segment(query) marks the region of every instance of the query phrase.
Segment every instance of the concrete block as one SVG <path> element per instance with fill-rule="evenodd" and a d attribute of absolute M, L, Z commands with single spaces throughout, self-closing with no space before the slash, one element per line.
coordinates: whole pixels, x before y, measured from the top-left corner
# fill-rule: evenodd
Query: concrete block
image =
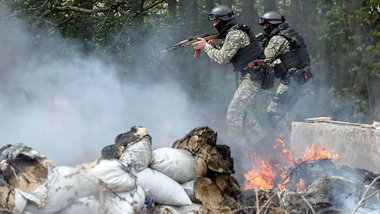
<path fill-rule="evenodd" d="M 296 157 L 301 157 L 307 147 L 311 147 L 313 143 L 317 144 L 340 156 L 339 162 L 350 167 L 366 169 L 376 173 L 380 173 L 380 131 L 370 127 L 370 125 L 335 121 L 330 121 L 328 122 L 307 123 L 303 122 L 293 122 L 292 125 L 290 149 L 294 153 Z"/>

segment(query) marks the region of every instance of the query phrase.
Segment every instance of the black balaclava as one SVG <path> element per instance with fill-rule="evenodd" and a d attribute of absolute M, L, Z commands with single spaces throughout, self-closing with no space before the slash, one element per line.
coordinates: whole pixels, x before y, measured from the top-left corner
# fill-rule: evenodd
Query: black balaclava
<path fill-rule="evenodd" d="M 273 30 L 279 26 L 279 24 L 270 24 L 269 26 L 264 29 L 263 29 L 267 36 L 268 35 L 273 31 Z"/>
<path fill-rule="evenodd" d="M 218 24 L 215 27 L 218 32 L 220 37 L 223 38 L 225 37 L 229 29 L 233 26 L 237 24 L 236 20 L 234 19 L 233 19 L 226 21 L 220 20 Z"/>

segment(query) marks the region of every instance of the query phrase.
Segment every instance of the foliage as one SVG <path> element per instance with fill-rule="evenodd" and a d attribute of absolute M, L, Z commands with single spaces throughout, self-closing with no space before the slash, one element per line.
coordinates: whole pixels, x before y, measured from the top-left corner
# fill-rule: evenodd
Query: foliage
<path fill-rule="evenodd" d="M 45 38 L 39 35 L 62 36 L 61 45 L 74 40 L 84 54 L 96 54 L 110 62 L 116 62 L 125 68 L 120 75 L 125 78 L 148 77 L 149 81 L 159 81 L 169 76 L 184 85 L 192 97 L 198 101 L 207 103 L 219 113 L 224 111 L 234 91 L 234 78 L 230 67 L 216 65 L 203 55 L 200 59 L 193 59 L 191 48 L 183 49 L 164 55 L 159 53 L 164 47 L 190 36 L 202 33 L 215 31 L 207 20 L 207 12 L 219 1 L 209 0 L 129 0 L 20 0 L 4 1 L 11 15 L 6 17 L 0 17 L 0 21 L 17 17 L 24 19 L 34 33 L 36 44 L 43 44 Z M 341 120 L 353 120 L 367 123 L 380 114 L 380 0 L 360 0 L 356 1 L 340 0 L 276 0 L 276 4 L 279 11 L 285 15 L 289 23 L 296 28 L 304 35 L 311 56 L 314 73 L 314 90 L 306 99 L 312 102 L 314 109 L 309 108 L 297 111 L 297 118 L 307 117 L 327 114 Z M 245 20 L 257 32 L 260 28 L 253 19 L 267 8 L 274 7 L 266 0 L 237 0 L 222 2 L 233 5 L 238 20 Z M 266 109 L 267 98 L 263 98 L 263 103 L 255 104 L 255 108 Z M 264 96 L 270 97 L 274 91 L 267 91 Z M 215 94 L 226 94 L 221 97 Z"/>

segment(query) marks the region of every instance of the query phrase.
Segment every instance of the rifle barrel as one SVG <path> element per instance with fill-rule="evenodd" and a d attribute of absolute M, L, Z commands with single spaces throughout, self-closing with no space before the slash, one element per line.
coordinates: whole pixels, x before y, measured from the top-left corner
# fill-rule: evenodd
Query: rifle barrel
<path fill-rule="evenodd" d="M 198 41 L 198 37 L 194 37 L 186 40 L 184 40 L 174 45 L 170 46 L 166 48 L 160 53 L 164 53 L 178 48 L 181 47 L 187 46 L 192 44 Z M 203 36 L 201 36 L 202 39 L 203 37 L 206 41 L 214 39 L 218 39 L 219 38 L 219 34 L 216 33 L 216 34 L 207 35 Z"/>

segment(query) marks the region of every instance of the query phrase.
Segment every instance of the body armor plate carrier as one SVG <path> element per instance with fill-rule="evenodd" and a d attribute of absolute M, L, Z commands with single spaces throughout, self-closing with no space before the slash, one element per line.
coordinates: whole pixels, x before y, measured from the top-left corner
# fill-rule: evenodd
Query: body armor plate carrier
<path fill-rule="evenodd" d="M 238 50 L 234 57 L 232 58 L 231 62 L 233 65 L 235 71 L 241 72 L 243 76 L 244 75 L 250 71 L 248 71 L 244 70 L 248 63 L 256 59 L 265 59 L 264 50 L 262 46 L 257 40 L 252 32 L 251 32 L 249 27 L 245 25 L 236 25 L 232 27 L 229 31 L 237 29 L 240 30 L 245 31 L 248 35 L 250 39 L 250 44 Z"/>
<path fill-rule="evenodd" d="M 291 68 L 295 68 L 300 69 L 310 65 L 310 59 L 308 53 L 306 49 L 306 45 L 303 39 L 298 32 L 288 26 L 290 25 L 286 23 L 280 25 L 272 31 L 266 40 L 264 46 L 266 47 L 269 41 L 273 36 L 278 35 L 282 36 L 288 40 L 290 44 L 290 51 L 284 54 L 279 56 L 282 66 L 275 66 L 275 73 L 279 73 L 284 74 Z M 277 71 L 277 69 L 285 69 L 285 71 Z"/>

